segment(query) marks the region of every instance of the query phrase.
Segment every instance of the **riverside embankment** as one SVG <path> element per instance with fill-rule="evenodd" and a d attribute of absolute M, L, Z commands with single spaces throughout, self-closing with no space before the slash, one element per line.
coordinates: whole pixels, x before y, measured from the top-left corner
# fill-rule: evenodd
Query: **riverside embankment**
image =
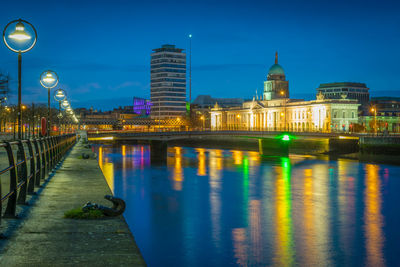
<path fill-rule="evenodd" d="M 19 219 L 5 219 L 14 221 L 14 223 L 8 223 L 3 220 L 1 230 L 7 235 L 7 239 L 0 241 L 1 254 L 0 259 L 0 266 L 146 266 L 143 259 L 125 220 L 122 216 L 95 220 L 76 220 L 63 218 L 64 212 L 82 206 L 88 201 L 110 206 L 110 202 L 103 199 L 104 195 L 111 193 L 95 158 L 85 159 L 81 158 L 82 153 L 91 153 L 90 149 L 84 147 L 82 143 L 78 143 L 72 150 L 54 176 L 44 183 L 35 195 L 28 199 L 29 206 L 19 215 Z M 4 229 L 7 225 L 19 225 L 11 231 Z"/>

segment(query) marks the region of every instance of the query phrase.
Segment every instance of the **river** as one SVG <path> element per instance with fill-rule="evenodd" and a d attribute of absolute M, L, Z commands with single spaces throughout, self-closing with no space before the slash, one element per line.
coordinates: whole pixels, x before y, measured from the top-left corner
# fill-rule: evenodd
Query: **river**
<path fill-rule="evenodd" d="M 400 202 L 400 166 L 360 163 L 356 161 L 339 159 L 334 161 L 310 156 L 292 155 L 288 158 L 262 157 L 256 152 L 216 149 L 179 147 L 169 147 L 167 165 L 151 165 L 149 145 L 99 145 L 94 148 L 98 154 L 99 164 L 113 193 L 127 202 L 127 209 L 124 215 L 147 264 L 151 266 L 400 266 L 400 213 L 397 206 Z"/>

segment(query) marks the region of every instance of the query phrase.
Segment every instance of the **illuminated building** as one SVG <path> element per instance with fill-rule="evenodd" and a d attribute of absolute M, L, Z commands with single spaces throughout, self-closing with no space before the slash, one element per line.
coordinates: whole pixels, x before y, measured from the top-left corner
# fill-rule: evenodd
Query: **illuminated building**
<path fill-rule="evenodd" d="M 344 82 L 339 82 L 337 83 L 327 83 L 321 84 L 317 89 L 317 95 L 322 94 L 325 99 L 339 99 L 343 98 L 352 99 L 357 99 L 361 105 L 366 105 L 369 100 L 369 90 L 364 83 Z"/>
<path fill-rule="evenodd" d="M 368 110 L 365 115 L 360 118 L 360 123 L 364 126 L 364 130 L 368 132 L 375 132 L 375 126 L 376 128 L 376 132 L 400 132 L 400 97 L 373 97 L 370 102 Z"/>
<path fill-rule="evenodd" d="M 151 117 L 157 119 L 171 119 L 185 115 L 186 109 L 186 53 L 183 52 L 183 49 L 175 48 L 175 45 L 164 45 L 160 48 L 154 49 L 151 55 L 151 100 L 152 104 L 151 111 Z"/>
<path fill-rule="evenodd" d="M 219 106 L 225 107 L 223 108 L 230 107 L 241 107 L 244 101 L 242 98 L 215 98 L 208 95 L 198 95 L 191 105 L 192 113 L 192 119 L 191 117 L 193 127 L 199 129 L 210 129 L 210 110 L 217 102 Z"/>
<path fill-rule="evenodd" d="M 133 110 L 135 114 L 140 114 L 138 115 L 146 116 L 150 114 L 152 104 L 151 101 L 141 98 L 135 97 L 133 99 Z"/>
<path fill-rule="evenodd" d="M 264 84 L 264 91 L 262 99 L 253 98 L 253 101 L 246 101 L 239 107 L 234 107 L 224 108 L 217 104 L 212 108 L 210 113 L 212 130 L 257 130 L 280 131 L 316 131 L 320 132 L 343 131 L 352 131 L 354 126 L 358 121 L 358 108 L 360 105 L 357 100 L 344 98 L 336 99 L 327 99 L 321 94 L 318 95 L 316 100 L 307 101 L 288 98 L 289 93 L 289 89 L 283 69 L 278 63 L 277 55 L 276 53 L 275 63 L 270 69 L 267 76 L 267 80 Z"/>

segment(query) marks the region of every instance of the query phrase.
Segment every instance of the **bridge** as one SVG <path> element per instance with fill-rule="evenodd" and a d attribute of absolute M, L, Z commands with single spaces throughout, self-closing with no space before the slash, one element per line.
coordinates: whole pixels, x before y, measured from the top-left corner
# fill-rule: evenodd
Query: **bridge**
<path fill-rule="evenodd" d="M 249 147 L 257 149 L 261 155 L 270 156 L 287 156 L 291 153 L 333 154 L 342 154 L 356 152 L 358 151 L 358 145 L 359 135 L 346 133 L 331 133 L 309 132 L 302 132 L 290 133 L 274 131 L 187 131 L 165 132 L 145 132 L 123 131 L 93 131 L 87 133 L 89 141 L 111 142 L 130 141 L 146 142 L 150 144 L 151 158 L 153 162 L 165 161 L 167 157 L 167 151 L 168 143 L 185 142 L 190 145 L 195 144 L 206 146 L 210 144 L 218 144 L 228 147 L 238 147 L 244 149 Z"/>

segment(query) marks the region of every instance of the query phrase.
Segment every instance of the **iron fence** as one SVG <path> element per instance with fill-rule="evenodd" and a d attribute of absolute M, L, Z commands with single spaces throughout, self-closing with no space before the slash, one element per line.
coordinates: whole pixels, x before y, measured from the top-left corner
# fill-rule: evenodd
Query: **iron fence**
<path fill-rule="evenodd" d="M 0 143 L 0 194 L 1 198 L 0 213 L 0 223 L 1 217 L 12 218 L 16 216 L 16 208 L 18 204 L 22 205 L 26 203 L 27 194 L 34 194 L 35 187 L 39 187 L 41 183 L 51 172 L 61 160 L 65 154 L 76 142 L 76 134 L 67 134 L 65 135 L 46 137 L 34 139 L 20 140 Z M 9 179 L 3 179 L 7 176 L 7 172 L 9 175 Z M 8 187 L 8 192 L 3 188 Z M 5 210 L 3 214 L 3 206 L 5 206 Z"/>

